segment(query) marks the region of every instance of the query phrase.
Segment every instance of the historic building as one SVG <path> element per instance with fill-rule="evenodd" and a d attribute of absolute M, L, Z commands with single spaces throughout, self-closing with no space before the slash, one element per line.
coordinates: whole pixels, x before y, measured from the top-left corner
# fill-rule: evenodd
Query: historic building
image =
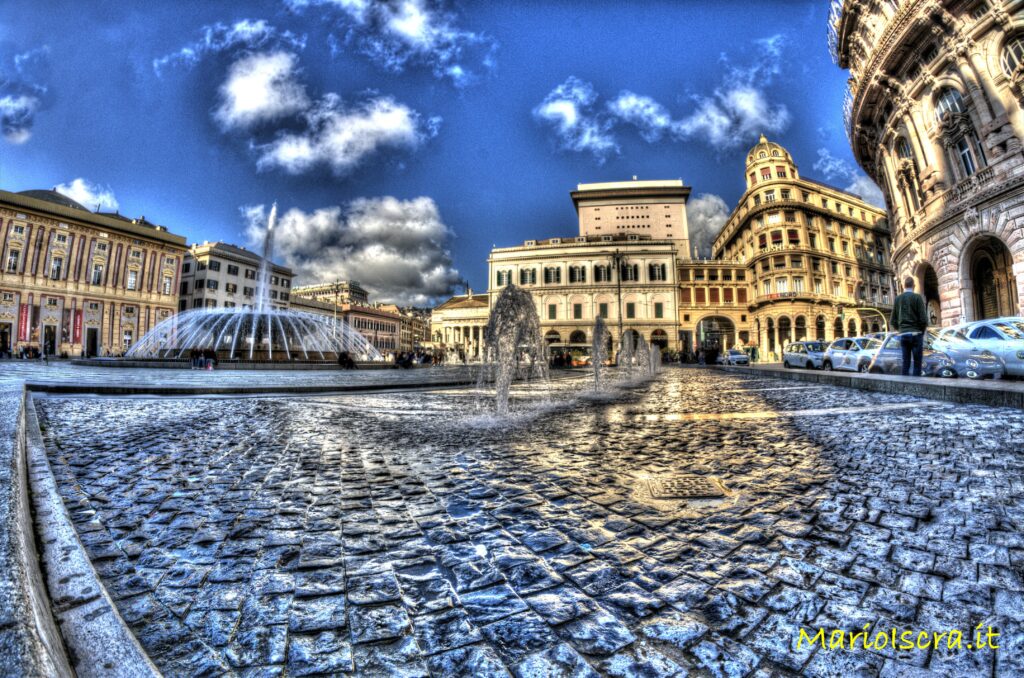
<path fill-rule="evenodd" d="M 358 304 L 345 303 L 335 304 L 330 301 L 301 296 L 292 296 L 289 304 L 292 310 L 327 316 L 343 321 L 358 331 L 382 354 L 391 353 L 400 351 L 400 337 L 401 315 L 376 307 Z"/>
<path fill-rule="evenodd" d="M 505 286 L 515 283 L 531 293 L 536 304 L 544 337 L 552 351 L 589 353 L 592 340 L 592 327 L 597 317 L 605 318 L 613 341 L 613 350 L 618 351 L 619 338 L 624 333 L 640 334 L 650 343 L 673 349 L 678 347 L 677 293 L 676 266 L 679 243 L 646 235 L 616 233 L 527 241 L 521 246 L 493 249 L 489 258 L 490 284 L 489 294 L 491 307 Z"/>
<path fill-rule="evenodd" d="M 677 276 L 679 283 L 679 326 L 680 348 L 692 351 L 702 346 L 717 345 L 721 348 L 727 348 L 736 344 L 749 345 L 756 342 L 752 338 L 749 302 L 751 298 L 746 264 L 738 260 L 714 259 L 692 259 L 680 258 L 677 262 Z"/>
<path fill-rule="evenodd" d="M 142 334 L 176 311 L 180 271 L 185 254 L 185 239 L 143 218 L 131 219 L 117 214 L 93 212 L 56 191 L 0 192 L 0 354 L 29 347 L 50 354 L 77 356 L 115 355 L 126 351 Z"/>
<path fill-rule="evenodd" d="M 694 274 L 703 276 L 702 280 L 682 283 L 694 286 L 693 295 L 700 294 L 700 287 L 707 286 L 706 308 L 714 310 L 732 304 L 747 307 L 736 326 L 736 313 L 715 319 L 717 333 L 724 334 L 723 348 L 742 338 L 739 333 L 745 331 L 762 352 L 778 354 L 787 341 L 806 339 L 830 340 L 879 330 L 885 326 L 894 296 L 889 258 L 890 234 L 885 212 L 864 202 L 859 196 L 801 177 L 797 166 L 786 149 L 762 137 L 747 155 L 745 172 L 746 190 L 713 243 L 713 261 L 695 267 Z M 738 328 L 735 338 L 730 337 L 730 324 Z M 737 300 L 746 285 L 744 302 Z M 727 293 L 737 301 L 726 303 Z"/>
<path fill-rule="evenodd" d="M 255 307 L 260 291 L 259 276 L 263 259 L 260 255 L 240 247 L 221 242 L 206 242 L 190 246 L 182 270 L 179 292 L 178 308 L 182 311 L 195 308 L 208 308 Z M 291 269 L 272 263 L 268 268 L 265 284 L 270 308 L 285 309 L 289 307 L 292 275 Z"/>
<path fill-rule="evenodd" d="M 1024 159 L 1021 144 L 1024 129 L 1024 3 L 1019 0 L 850 0 L 834 2 L 828 34 L 837 65 L 850 71 L 846 119 L 853 154 L 866 172 L 884 189 L 892 217 L 893 263 L 900 277 L 913 275 L 927 298 L 935 321 L 944 325 L 994 316 L 1024 314 Z"/>
<path fill-rule="evenodd" d="M 335 282 L 298 286 L 292 290 L 292 295 L 339 304 L 369 305 L 368 293 L 357 281 L 337 281 Z"/>
<path fill-rule="evenodd" d="M 467 290 L 466 294 L 453 296 L 432 310 L 430 321 L 431 343 L 437 348 L 458 356 L 462 359 L 476 359 L 480 357 L 483 345 L 483 333 L 489 317 L 489 296 L 485 294 L 473 294 L 472 290 Z"/>

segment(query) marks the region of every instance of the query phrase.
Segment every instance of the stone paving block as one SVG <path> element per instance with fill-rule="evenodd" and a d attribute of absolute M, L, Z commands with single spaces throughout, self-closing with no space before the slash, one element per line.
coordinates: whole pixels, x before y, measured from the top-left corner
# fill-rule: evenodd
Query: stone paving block
<path fill-rule="evenodd" d="M 287 637 L 287 628 L 282 625 L 272 625 L 239 630 L 235 635 L 226 651 L 225 656 L 232 666 L 240 668 L 262 665 L 281 664 L 285 661 L 285 652 Z"/>
<path fill-rule="evenodd" d="M 348 601 L 356 605 L 369 605 L 397 601 L 401 595 L 397 579 L 393 572 L 384 572 L 375 574 L 348 577 L 346 584 Z"/>
<path fill-rule="evenodd" d="M 346 634 L 329 631 L 310 634 L 291 634 L 288 649 L 287 670 L 289 675 L 302 676 L 320 674 L 336 674 L 340 672 L 351 672 L 354 668 L 351 648 Z"/>
<path fill-rule="evenodd" d="M 356 675 L 383 676 L 398 678 L 426 678 L 430 673 L 414 639 L 410 635 L 400 639 L 384 643 L 359 644 L 353 647 L 353 657 Z"/>
<path fill-rule="evenodd" d="M 800 623 L 777 614 L 770 614 L 762 624 L 752 632 L 748 638 L 750 645 L 753 649 L 777 663 L 793 671 L 800 671 L 803 666 L 814 652 L 815 648 L 806 643 L 799 643 L 799 637 Z"/>
<path fill-rule="evenodd" d="M 461 595 L 460 601 L 476 624 L 486 624 L 506 616 L 524 611 L 528 609 L 527 605 L 515 593 L 511 588 L 504 584 L 499 584 L 489 588 L 472 591 Z"/>
<path fill-rule="evenodd" d="M 308 632 L 340 629 L 346 626 L 346 599 L 344 593 L 325 596 L 306 598 L 296 598 L 291 602 L 288 629 L 293 632 Z M 359 616 L 353 611 L 353 616 Z"/>
<path fill-rule="evenodd" d="M 523 612 L 480 627 L 481 632 L 490 645 L 496 649 L 507 665 L 514 666 L 530 654 L 558 645 L 558 637 L 540 617 L 531 612 Z"/>
<path fill-rule="evenodd" d="M 612 678 L 635 678 L 639 676 L 655 676 L 669 678 L 680 678 L 689 674 L 687 669 L 655 649 L 647 647 L 637 647 L 621 651 L 601 662 L 600 667 L 601 673 Z"/>
<path fill-rule="evenodd" d="M 484 645 L 464 647 L 434 655 L 428 658 L 428 664 L 432 675 L 472 678 L 508 678 L 510 675 L 496 653 L 491 648 Z"/>
<path fill-rule="evenodd" d="M 746 646 L 721 636 L 712 635 L 697 643 L 690 651 L 697 664 L 704 668 L 715 678 L 741 678 L 751 673 L 761 660 L 759 655 Z"/>
<path fill-rule="evenodd" d="M 481 638 L 478 628 L 472 623 L 464 610 L 460 608 L 456 608 L 418 617 L 413 622 L 413 631 L 421 651 L 425 655 L 433 655 L 467 645 L 479 642 Z"/>
<path fill-rule="evenodd" d="M 512 674 L 518 678 L 535 678 L 539 676 L 571 676 L 575 678 L 598 678 L 599 674 L 572 648 L 564 644 L 559 644 L 551 648 L 528 655 L 514 665 Z"/>

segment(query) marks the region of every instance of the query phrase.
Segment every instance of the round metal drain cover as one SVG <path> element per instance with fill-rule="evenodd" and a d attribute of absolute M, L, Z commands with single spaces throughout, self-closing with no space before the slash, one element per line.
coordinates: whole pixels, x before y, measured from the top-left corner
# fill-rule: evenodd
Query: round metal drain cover
<path fill-rule="evenodd" d="M 667 478 L 649 479 L 648 484 L 652 497 L 656 499 L 679 499 L 721 497 L 725 495 L 724 489 L 718 481 L 708 477 L 692 475 L 683 475 Z"/>

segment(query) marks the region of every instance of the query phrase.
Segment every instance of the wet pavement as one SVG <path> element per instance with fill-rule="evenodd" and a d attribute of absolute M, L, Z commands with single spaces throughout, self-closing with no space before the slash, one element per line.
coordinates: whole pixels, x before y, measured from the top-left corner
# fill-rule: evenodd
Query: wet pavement
<path fill-rule="evenodd" d="M 611 404 L 580 399 L 536 403 L 537 387 L 517 387 L 518 427 L 494 426 L 470 390 L 301 398 L 171 399 L 38 398 L 54 473 L 80 536 L 120 611 L 158 666 L 169 675 L 253 675 L 535 676 L 1018 675 L 1024 670 L 1021 644 L 1024 609 L 1023 413 L 822 386 L 806 386 L 710 370 L 673 369 Z M 979 622 L 998 628 L 1000 651 L 797 648 L 798 629 L 963 631 L 966 640 Z M 701 486 L 681 474 L 710 480 L 725 496 L 665 499 L 666 488 Z M 561 384 L 563 396 L 581 388 Z"/>

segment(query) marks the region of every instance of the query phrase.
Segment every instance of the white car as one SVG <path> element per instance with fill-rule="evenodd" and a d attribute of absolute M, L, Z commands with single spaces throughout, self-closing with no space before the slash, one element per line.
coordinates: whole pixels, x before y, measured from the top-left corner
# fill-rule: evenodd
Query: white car
<path fill-rule="evenodd" d="M 950 329 L 957 329 L 970 341 L 978 347 L 990 351 L 1004 362 L 1007 376 L 1024 377 L 1024 321 L 1014 318 L 997 318 L 973 322 L 959 330 L 959 326 Z"/>
<path fill-rule="evenodd" d="M 867 372 L 872 360 L 882 346 L 882 342 L 877 339 L 866 337 L 855 337 L 834 340 L 825 352 L 823 362 L 823 369 L 828 370 Z"/>
<path fill-rule="evenodd" d="M 749 365 L 749 357 L 743 350 L 737 349 L 730 349 L 719 356 L 719 361 L 721 364 L 734 366 L 739 365 L 745 366 Z"/>

